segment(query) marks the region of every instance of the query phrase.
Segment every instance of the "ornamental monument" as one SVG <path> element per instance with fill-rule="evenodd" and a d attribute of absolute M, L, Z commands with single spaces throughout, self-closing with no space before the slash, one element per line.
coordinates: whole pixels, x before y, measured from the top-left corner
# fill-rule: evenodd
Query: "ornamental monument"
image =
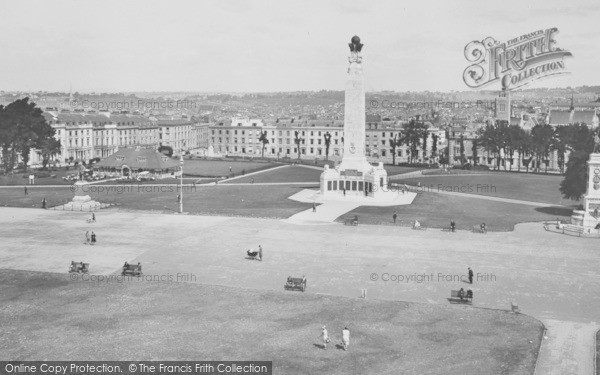
<path fill-rule="evenodd" d="M 320 194 L 323 198 L 338 196 L 356 196 L 377 198 L 387 192 L 387 173 L 380 162 L 378 166 L 372 166 L 367 160 L 365 153 L 365 122 L 366 118 L 365 105 L 365 93 L 361 51 L 363 46 L 358 36 L 353 36 L 349 45 L 350 49 L 349 64 L 346 77 L 344 123 L 344 144 L 342 162 L 332 170 L 327 164 L 320 178 Z"/>
<path fill-rule="evenodd" d="M 588 179 L 586 193 L 583 200 L 583 210 L 575 210 L 572 215 L 571 222 L 573 225 L 583 226 L 585 232 L 590 233 L 592 229 L 596 229 L 600 228 L 600 138 L 598 134 L 600 129 L 596 129 L 594 149 L 589 158 L 588 163 Z"/>

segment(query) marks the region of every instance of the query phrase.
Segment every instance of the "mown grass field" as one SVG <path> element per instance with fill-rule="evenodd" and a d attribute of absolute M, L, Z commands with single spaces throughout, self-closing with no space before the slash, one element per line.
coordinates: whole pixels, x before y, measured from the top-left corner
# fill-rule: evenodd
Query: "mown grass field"
<path fill-rule="evenodd" d="M 488 231 L 513 231 L 515 224 L 519 223 L 561 219 L 569 219 L 572 209 L 559 206 L 555 207 L 541 208 L 523 205 L 432 193 L 419 193 L 412 204 L 403 206 L 381 207 L 372 207 L 362 206 L 338 218 L 337 222 L 343 222 L 345 217 L 350 217 L 358 214 L 360 223 L 375 225 L 394 225 L 392 217 L 395 211 L 397 215 L 397 225 L 410 226 L 416 219 L 424 226 L 435 228 L 448 228 L 451 221 L 455 221 L 457 230 L 471 230 L 473 226 L 478 226 L 482 223 L 486 224 Z"/>
<path fill-rule="evenodd" d="M 119 282 L 115 280 L 97 283 L 63 274 L 2 270 L 0 274 L 0 359 L 5 360 L 170 360 L 273 360 L 274 374 L 446 374 L 450 375 L 489 374 L 532 374 L 543 329 L 541 322 L 528 316 L 501 311 L 458 306 L 445 306 L 376 300 L 363 300 L 295 292 L 275 292 L 180 283 L 139 280 Z M 322 325 L 327 325 L 332 341 L 327 350 L 322 349 L 318 339 Z M 341 331 L 346 325 L 351 331 L 349 351 L 339 350 Z"/>
<path fill-rule="evenodd" d="M 396 180 L 397 182 L 415 186 L 420 183 L 422 187 L 433 191 L 438 190 L 453 191 L 522 200 L 566 206 L 577 206 L 578 202 L 563 198 L 559 190 L 560 183 L 564 177 L 556 175 L 548 175 L 501 173 L 494 174 L 441 175 L 403 179 Z"/>

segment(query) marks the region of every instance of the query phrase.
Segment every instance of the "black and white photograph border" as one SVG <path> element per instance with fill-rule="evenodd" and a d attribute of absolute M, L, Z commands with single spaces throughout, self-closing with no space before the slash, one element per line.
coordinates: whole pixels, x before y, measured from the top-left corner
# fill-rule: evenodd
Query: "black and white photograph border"
<path fill-rule="evenodd" d="M 600 366 L 600 78 L 597 73 L 600 3 L 591 0 L 482 3 L 474 0 L 417 2 L 217 0 L 131 1 L 24 0 L 2 3 L 0 78 L 0 374 L 290 374 L 599 375 Z"/>

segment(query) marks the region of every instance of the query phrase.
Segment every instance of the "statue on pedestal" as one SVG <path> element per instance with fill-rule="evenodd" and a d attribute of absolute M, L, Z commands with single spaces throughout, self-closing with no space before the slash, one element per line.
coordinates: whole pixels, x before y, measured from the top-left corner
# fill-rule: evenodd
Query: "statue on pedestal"
<path fill-rule="evenodd" d="M 593 153 L 599 153 L 600 151 L 600 137 L 598 133 L 599 133 L 600 129 L 597 129 L 594 136 L 594 144 Z"/>

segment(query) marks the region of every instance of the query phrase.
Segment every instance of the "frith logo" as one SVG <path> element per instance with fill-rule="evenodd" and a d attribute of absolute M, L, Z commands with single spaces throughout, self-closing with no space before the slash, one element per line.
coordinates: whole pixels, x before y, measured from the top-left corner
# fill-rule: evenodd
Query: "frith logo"
<path fill-rule="evenodd" d="M 489 36 L 481 41 L 473 41 L 466 46 L 464 51 L 465 57 L 472 65 L 466 68 L 463 74 L 463 81 L 471 88 L 482 87 L 500 80 L 503 90 L 516 89 L 541 78 L 568 73 L 565 69 L 564 58 L 573 56 L 570 52 L 557 47 L 554 37 L 558 31 L 557 27 L 544 30 L 539 30 L 502 43 Z"/>

